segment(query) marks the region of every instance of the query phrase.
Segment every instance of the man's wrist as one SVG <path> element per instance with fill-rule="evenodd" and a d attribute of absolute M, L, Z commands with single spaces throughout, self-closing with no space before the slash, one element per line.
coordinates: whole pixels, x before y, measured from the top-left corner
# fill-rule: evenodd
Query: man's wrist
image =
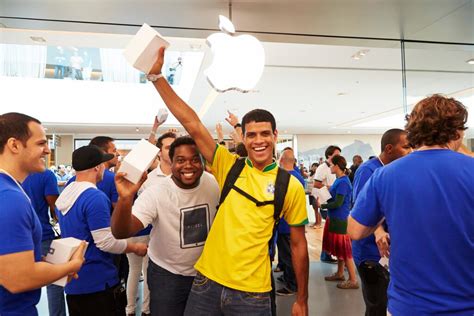
<path fill-rule="evenodd" d="M 152 82 L 156 82 L 158 79 L 163 78 L 164 78 L 164 75 L 161 73 L 157 74 L 150 74 L 146 75 L 147 80 Z"/>
<path fill-rule="evenodd" d="M 298 295 L 297 293 L 296 302 L 298 302 L 300 304 L 307 304 L 308 298 L 308 296 L 307 295 L 303 296 L 305 295 Z"/>

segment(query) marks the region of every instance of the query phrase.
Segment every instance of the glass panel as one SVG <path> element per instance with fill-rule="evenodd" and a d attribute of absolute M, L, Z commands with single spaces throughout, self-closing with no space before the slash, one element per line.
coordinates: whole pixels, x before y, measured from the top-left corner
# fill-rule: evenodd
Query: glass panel
<path fill-rule="evenodd" d="M 470 128 L 466 131 L 466 138 L 474 138 L 474 115 L 472 114 L 474 109 L 474 45 L 448 45 L 434 44 L 406 43 L 405 46 L 406 65 L 408 110 L 410 111 L 417 101 L 431 94 L 439 93 L 456 99 L 460 101 L 467 107 L 470 114 L 467 126 Z"/>

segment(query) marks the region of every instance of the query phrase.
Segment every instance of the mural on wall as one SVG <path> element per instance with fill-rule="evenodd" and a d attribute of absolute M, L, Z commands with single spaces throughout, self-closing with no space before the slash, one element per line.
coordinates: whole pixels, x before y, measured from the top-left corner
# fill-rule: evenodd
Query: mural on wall
<path fill-rule="evenodd" d="M 361 156 L 365 162 L 370 156 L 374 156 L 376 151 L 372 147 L 369 143 L 365 143 L 359 140 L 354 140 L 351 144 L 344 146 L 340 146 L 342 150 L 341 155 L 345 157 L 348 163 L 348 168 L 352 163 L 352 157 L 357 154 Z M 302 152 L 298 152 L 299 161 L 304 163 L 305 166 L 308 167 L 315 162 L 319 162 L 320 158 L 326 159 L 324 155 L 326 148 L 333 144 L 328 144 L 322 147 L 312 149 Z"/>

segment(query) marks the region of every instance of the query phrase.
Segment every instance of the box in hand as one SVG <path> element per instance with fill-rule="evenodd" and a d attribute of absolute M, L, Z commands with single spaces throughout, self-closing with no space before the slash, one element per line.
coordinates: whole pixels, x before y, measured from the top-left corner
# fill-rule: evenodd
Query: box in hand
<path fill-rule="evenodd" d="M 125 172 L 126 174 L 125 178 L 131 182 L 136 184 L 141 179 L 142 175 L 151 165 L 156 158 L 159 151 L 158 148 L 142 138 L 134 147 L 125 157 L 120 166 L 119 172 Z"/>
<path fill-rule="evenodd" d="M 67 263 L 71 258 L 73 254 L 79 246 L 81 242 L 81 240 L 71 237 L 66 238 L 58 239 L 53 240 L 50 246 L 48 253 L 45 258 L 45 261 L 52 264 L 58 264 Z M 67 276 L 66 276 L 52 283 L 64 287 L 67 283 Z"/>
<path fill-rule="evenodd" d="M 148 74 L 158 57 L 158 51 L 160 47 L 164 47 L 168 48 L 170 44 L 156 31 L 147 24 L 145 23 L 128 44 L 123 53 L 127 61 L 135 68 Z"/>
<path fill-rule="evenodd" d="M 158 112 L 157 117 L 158 120 L 161 124 L 165 122 L 168 116 L 168 112 L 166 108 L 160 108 Z"/>

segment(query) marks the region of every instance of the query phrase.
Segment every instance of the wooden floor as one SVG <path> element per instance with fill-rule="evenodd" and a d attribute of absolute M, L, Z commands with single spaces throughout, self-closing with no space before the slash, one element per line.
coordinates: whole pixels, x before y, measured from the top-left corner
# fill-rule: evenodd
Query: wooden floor
<path fill-rule="evenodd" d="M 308 245 L 308 249 L 309 257 L 310 261 L 315 261 L 319 262 L 320 261 L 320 257 L 322 246 L 322 242 L 323 228 L 319 228 L 317 229 L 313 228 L 308 225 L 306 227 L 306 237 Z M 324 226 L 324 221 L 323 224 Z"/>

